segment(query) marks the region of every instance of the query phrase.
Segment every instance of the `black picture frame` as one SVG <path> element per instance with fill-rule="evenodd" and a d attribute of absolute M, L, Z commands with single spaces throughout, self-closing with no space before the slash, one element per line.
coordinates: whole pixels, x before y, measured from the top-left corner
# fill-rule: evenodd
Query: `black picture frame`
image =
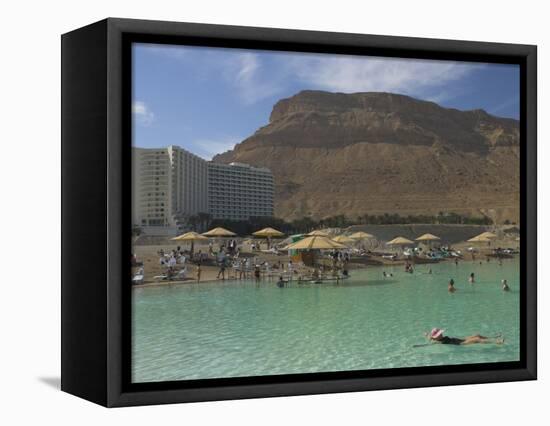
<path fill-rule="evenodd" d="M 62 390 L 108 407 L 214 400 L 342 392 L 526 380 L 536 380 L 536 320 L 537 264 L 536 224 L 537 46 L 478 42 L 398 37 L 152 21 L 109 18 L 63 35 L 62 44 Z M 519 64 L 521 91 L 520 107 L 521 173 L 521 288 L 520 293 L 521 359 L 517 362 L 376 370 L 153 383 L 130 383 L 130 304 L 129 267 L 131 224 L 130 220 L 131 72 L 130 46 L 132 42 L 146 42 L 270 50 L 349 54 Z"/>

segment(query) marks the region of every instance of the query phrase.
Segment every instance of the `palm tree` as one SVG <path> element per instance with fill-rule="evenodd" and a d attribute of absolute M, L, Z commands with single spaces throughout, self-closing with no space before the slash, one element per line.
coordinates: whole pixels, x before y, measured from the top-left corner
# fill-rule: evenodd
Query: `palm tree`
<path fill-rule="evenodd" d="M 211 214 L 203 212 L 199 212 L 198 215 L 199 220 L 201 229 L 201 233 L 202 232 L 209 228 L 211 221 L 212 217 Z"/>

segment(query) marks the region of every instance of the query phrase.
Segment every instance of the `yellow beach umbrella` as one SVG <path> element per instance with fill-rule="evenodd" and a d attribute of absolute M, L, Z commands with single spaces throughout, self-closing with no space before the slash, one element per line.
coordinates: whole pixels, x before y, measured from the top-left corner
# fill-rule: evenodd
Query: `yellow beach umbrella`
<path fill-rule="evenodd" d="M 283 237 L 284 235 L 283 233 L 273 228 L 268 227 L 263 229 L 262 229 L 253 233 L 254 236 L 267 238 L 267 246 L 268 250 L 270 248 L 271 238 L 276 237 Z"/>
<path fill-rule="evenodd" d="M 410 245 L 414 244 L 414 242 L 410 240 L 403 237 L 397 237 L 392 240 L 386 243 L 388 245 Z"/>
<path fill-rule="evenodd" d="M 309 236 L 294 243 L 290 244 L 283 249 L 288 250 L 300 250 L 323 249 L 346 249 L 346 246 L 338 242 L 332 240 L 326 237 L 320 236 Z"/>
<path fill-rule="evenodd" d="M 479 237 L 483 237 L 488 239 L 492 239 L 497 238 L 497 235 L 491 232 L 487 231 L 479 235 Z"/>
<path fill-rule="evenodd" d="M 432 234 L 428 233 L 426 233 L 415 239 L 417 241 L 435 241 L 440 240 L 440 238 Z"/>
<path fill-rule="evenodd" d="M 474 237 L 466 241 L 469 242 L 476 243 L 483 242 L 490 243 L 491 239 L 485 236 L 482 234 L 479 235 Z"/>
<path fill-rule="evenodd" d="M 190 241 L 191 243 L 190 251 L 191 255 L 194 253 L 194 242 L 200 240 L 208 240 L 208 238 L 201 235 L 195 232 L 188 232 L 183 234 L 176 237 L 172 238 L 172 240 L 177 241 Z"/>
<path fill-rule="evenodd" d="M 315 230 L 305 235 L 310 236 L 316 236 L 325 237 L 329 237 L 331 236 L 327 233 L 323 231 L 319 230 Z"/>
<path fill-rule="evenodd" d="M 333 238 L 332 237 L 332 241 L 335 241 L 339 243 L 346 244 L 354 243 L 356 241 L 352 238 L 344 235 L 340 235 Z"/>
<path fill-rule="evenodd" d="M 236 234 L 222 227 L 216 227 L 202 234 L 203 236 L 210 237 L 225 237 L 236 236 Z"/>
<path fill-rule="evenodd" d="M 262 229 L 253 233 L 252 235 L 259 237 L 281 237 L 285 235 L 285 234 L 273 228 L 268 227 L 263 229 Z"/>
<path fill-rule="evenodd" d="M 374 236 L 370 234 L 365 232 L 359 231 L 360 232 L 356 232 L 350 235 L 349 238 L 356 239 L 367 239 L 374 238 Z"/>
<path fill-rule="evenodd" d="M 172 238 L 172 240 L 177 241 L 191 241 L 204 240 L 208 240 L 208 238 L 202 235 L 195 232 L 188 232 L 183 234 L 176 237 Z"/>

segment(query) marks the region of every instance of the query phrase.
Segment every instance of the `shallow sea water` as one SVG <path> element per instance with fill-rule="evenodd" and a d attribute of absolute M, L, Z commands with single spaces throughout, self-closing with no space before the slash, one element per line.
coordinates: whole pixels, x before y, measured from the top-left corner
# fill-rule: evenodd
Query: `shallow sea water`
<path fill-rule="evenodd" d="M 351 278 L 340 283 L 308 284 L 292 283 L 282 290 L 272 281 L 264 281 L 257 285 L 252 281 L 231 281 L 133 289 L 132 350 L 132 382 L 145 382 L 352 370 L 512 361 L 519 361 L 519 261 L 515 259 L 481 264 L 472 262 L 419 265 L 413 274 L 404 273 L 402 266 L 353 270 Z M 426 343 L 423 333 L 434 327 L 444 328 L 448 336 L 461 337 L 473 334 L 493 335 L 500 332 L 505 336 L 505 345 L 486 344 L 466 346 L 436 345 L 414 348 L 413 345 Z M 457 293 L 447 293 L 447 284 L 450 277 L 454 278 Z M 500 282 L 505 277 L 511 288 L 511 292 L 502 292 Z M 476 274 L 476 284 L 467 283 L 471 271 Z M 394 277 L 384 279 L 382 271 L 392 272 Z M 426 273 L 431 266 L 433 274 Z"/>

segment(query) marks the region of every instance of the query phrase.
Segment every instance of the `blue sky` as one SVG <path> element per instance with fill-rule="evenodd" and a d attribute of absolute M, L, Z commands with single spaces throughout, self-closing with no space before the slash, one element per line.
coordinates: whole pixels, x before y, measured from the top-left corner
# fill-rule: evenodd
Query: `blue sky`
<path fill-rule="evenodd" d="M 134 145 L 142 147 L 161 147 L 173 144 L 178 145 L 206 159 L 229 149 L 268 123 L 270 112 L 277 101 L 307 89 L 349 93 L 369 91 L 381 91 L 398 93 L 436 102 L 443 106 L 464 110 L 481 108 L 497 116 L 519 118 L 519 67 L 514 65 L 480 64 L 474 63 L 313 54 L 146 44 L 135 44 L 133 48 L 133 99 Z"/>

